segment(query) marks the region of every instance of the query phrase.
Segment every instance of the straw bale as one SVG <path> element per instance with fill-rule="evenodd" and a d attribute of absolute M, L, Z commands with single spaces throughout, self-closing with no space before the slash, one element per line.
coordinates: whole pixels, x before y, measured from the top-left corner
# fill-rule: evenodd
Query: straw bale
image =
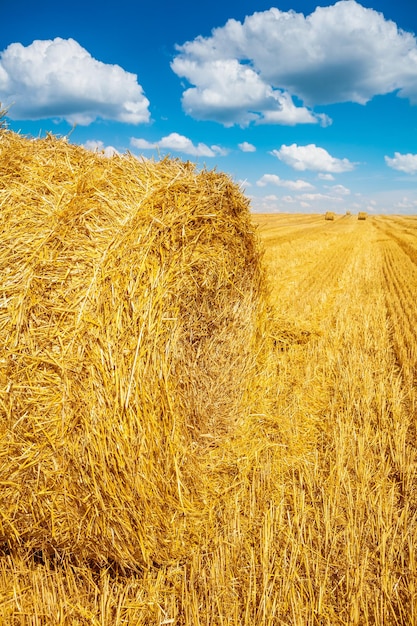
<path fill-rule="evenodd" d="M 225 174 L 203 170 L 178 160 L 141 161 L 129 154 L 106 158 L 48 134 L 44 140 L 25 138 L 4 128 L 0 130 L 0 541 L 11 549 L 18 545 L 82 562 L 115 563 L 126 568 L 166 562 L 187 554 L 203 523 L 204 483 L 199 461 L 205 434 L 226 432 L 245 411 L 246 394 L 253 371 L 253 346 L 257 336 L 263 277 L 247 199 Z"/>
<path fill-rule="evenodd" d="M 330 211 L 327 211 L 325 214 L 325 220 L 331 220 L 331 221 L 335 219 L 335 213 Z"/>
<path fill-rule="evenodd" d="M 367 213 L 365 212 L 359 212 L 358 215 L 358 220 L 366 220 L 367 216 Z"/>

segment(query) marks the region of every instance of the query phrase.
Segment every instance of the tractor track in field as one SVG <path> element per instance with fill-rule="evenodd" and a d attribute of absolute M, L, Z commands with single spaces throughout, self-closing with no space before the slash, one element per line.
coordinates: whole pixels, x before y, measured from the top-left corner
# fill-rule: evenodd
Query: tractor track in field
<path fill-rule="evenodd" d="M 407 382 L 415 385 L 417 381 L 417 328 L 416 324 L 417 314 L 417 308 L 415 302 L 415 295 L 417 291 L 417 268 L 413 260 L 404 248 L 398 244 L 397 237 L 392 237 L 387 241 L 383 242 L 383 264 L 382 268 L 386 293 L 386 306 L 390 321 L 392 339 L 398 365 Z"/>
<path fill-rule="evenodd" d="M 318 259 L 312 266 L 299 285 L 299 289 L 303 296 L 313 304 L 318 304 L 324 299 L 328 300 L 334 296 L 337 290 L 340 279 L 344 271 L 350 260 L 355 254 L 355 241 L 352 236 L 347 236 L 345 240 L 338 238 L 326 249 L 320 252 Z"/>
<path fill-rule="evenodd" d="M 283 234 L 277 234 L 265 239 L 268 243 L 268 245 L 279 245 L 285 243 L 293 243 L 293 242 L 303 238 L 312 236 L 313 239 L 322 229 L 322 223 L 318 224 L 312 224 L 311 226 L 290 231 Z"/>
<path fill-rule="evenodd" d="M 412 238 L 416 241 L 417 229 L 408 228 L 394 219 L 391 223 L 387 222 L 377 223 L 375 225 L 388 239 L 395 241 L 402 250 L 409 258 L 413 264 L 417 266 L 417 248 L 413 243 L 404 239 L 404 235 Z"/>

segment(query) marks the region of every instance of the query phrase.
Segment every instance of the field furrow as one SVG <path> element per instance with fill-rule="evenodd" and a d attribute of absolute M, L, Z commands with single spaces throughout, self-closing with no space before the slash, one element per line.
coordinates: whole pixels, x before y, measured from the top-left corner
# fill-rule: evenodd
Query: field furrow
<path fill-rule="evenodd" d="M 292 498 L 289 518 L 292 531 L 292 549 L 302 539 L 303 548 L 297 559 L 303 573 L 293 597 L 293 611 L 300 610 L 300 596 L 306 605 L 294 623 L 321 624 L 414 624 L 417 617 L 416 572 L 410 550 L 416 528 L 416 448 L 413 416 L 408 409 L 409 382 L 397 368 L 398 354 L 392 335 L 393 317 L 399 315 L 398 335 L 406 328 L 411 346 L 413 338 L 411 292 L 406 287 L 409 276 L 402 276 L 400 265 L 395 273 L 387 274 L 386 250 L 372 221 L 352 223 L 348 233 L 341 230 L 328 248 L 322 247 L 315 268 L 318 273 L 314 282 L 312 266 L 300 273 L 300 284 L 305 286 L 301 309 L 315 311 L 319 334 L 295 352 L 287 351 L 284 371 L 293 371 L 297 362 L 298 382 L 288 377 L 287 388 L 302 398 L 301 424 L 314 422 L 316 429 L 306 430 L 306 439 L 300 446 L 304 451 L 303 462 L 291 479 Z M 317 307 L 319 296 L 327 289 L 327 307 Z M 295 301 L 292 311 L 299 323 L 301 306 Z M 275 302 L 280 306 L 282 293 L 279 287 Z M 281 391 L 285 404 L 291 404 L 290 398 Z M 403 360 L 411 359 L 405 346 Z"/>
<path fill-rule="evenodd" d="M 386 246 L 385 252 L 384 275 L 386 284 L 387 304 L 390 316 L 393 340 L 400 366 L 409 383 L 413 385 L 416 381 L 417 351 L 416 353 L 417 337 L 416 318 L 417 312 L 415 297 L 417 286 L 417 268 L 409 262 L 398 246 L 393 251 L 392 246 Z"/>

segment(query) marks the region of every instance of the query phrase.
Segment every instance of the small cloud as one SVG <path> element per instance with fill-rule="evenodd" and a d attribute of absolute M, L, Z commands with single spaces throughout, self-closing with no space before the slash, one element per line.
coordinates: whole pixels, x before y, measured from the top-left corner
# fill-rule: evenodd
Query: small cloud
<path fill-rule="evenodd" d="M 213 152 L 219 156 L 226 156 L 229 152 L 230 151 L 226 149 L 216 145 L 211 145 L 210 147 Z"/>
<path fill-rule="evenodd" d="M 131 145 L 140 150 L 166 149 L 171 151 L 178 152 L 194 156 L 213 157 L 217 155 L 223 156 L 228 153 L 226 150 L 218 146 L 212 146 L 210 147 L 203 143 L 198 143 L 196 146 L 189 138 L 174 132 L 164 137 L 158 141 L 153 143 L 141 138 L 131 138 Z"/>
<path fill-rule="evenodd" d="M 246 152 L 254 152 L 256 151 L 256 147 L 252 144 L 249 143 L 245 141 L 239 144 L 238 145 L 241 151 Z"/>
<path fill-rule="evenodd" d="M 305 193 L 300 195 L 299 198 L 310 202 L 318 202 L 316 201 L 324 202 L 328 201 L 335 202 L 341 202 L 342 200 L 340 197 L 332 196 L 320 193 L 312 194 Z"/>
<path fill-rule="evenodd" d="M 280 211 L 280 201 L 278 197 L 274 194 L 269 195 L 260 197 L 250 197 L 252 208 L 255 212 L 270 213 L 275 213 Z"/>
<path fill-rule="evenodd" d="M 314 189 L 314 186 L 307 182 L 299 179 L 295 181 L 285 180 L 281 179 L 279 176 L 272 174 L 264 174 L 256 183 L 258 187 L 263 187 L 269 184 L 275 185 L 280 187 L 284 187 L 288 189 L 300 191 L 301 190 Z"/>
<path fill-rule="evenodd" d="M 131 138 L 131 142 L 130 140 L 131 145 L 140 150 L 148 150 L 157 149 L 158 145 L 157 143 L 152 143 L 144 139 L 138 138 Z"/>
<path fill-rule="evenodd" d="M 102 155 L 106 157 L 111 157 L 120 154 L 113 146 L 109 145 L 110 146 L 105 146 L 103 142 L 94 140 L 89 140 L 82 145 L 88 150 Z"/>
<path fill-rule="evenodd" d="M 328 173 L 339 173 L 353 170 L 355 165 L 345 158 L 341 159 L 331 156 L 325 149 L 312 144 L 301 146 L 295 144 L 289 145 L 282 145 L 280 149 L 269 152 L 294 169 L 299 171 L 312 170 Z"/>
<path fill-rule="evenodd" d="M 342 185 L 334 185 L 330 187 L 325 187 L 328 189 L 332 192 L 338 195 L 346 196 L 351 194 L 349 193 L 351 193 L 349 189 Z"/>
<path fill-rule="evenodd" d="M 398 209 L 410 211 L 411 210 L 415 211 L 417 208 L 417 200 L 413 200 L 408 198 L 409 197 L 404 197 L 393 206 Z"/>
<path fill-rule="evenodd" d="M 388 167 L 411 175 L 417 173 L 417 154 L 410 154 L 412 153 L 402 154 L 396 151 L 394 154 L 394 158 L 391 158 L 385 155 L 385 161 Z"/>
<path fill-rule="evenodd" d="M 328 174 L 323 173 L 319 173 L 318 176 L 318 177 L 320 180 L 331 181 L 335 180 L 335 178 L 332 174 L 326 173 Z"/>

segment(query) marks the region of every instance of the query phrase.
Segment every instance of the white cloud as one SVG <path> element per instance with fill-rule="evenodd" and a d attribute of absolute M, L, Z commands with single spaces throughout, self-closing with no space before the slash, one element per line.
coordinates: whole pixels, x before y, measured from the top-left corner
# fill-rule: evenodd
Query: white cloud
<path fill-rule="evenodd" d="M 287 195 L 282 197 L 282 201 L 289 204 L 293 204 L 297 202 L 295 198 L 292 196 Z"/>
<path fill-rule="evenodd" d="M 327 125 L 327 119 L 317 116 L 304 107 L 295 107 L 290 96 L 282 91 L 274 89 L 263 81 L 255 71 L 247 65 L 241 64 L 235 59 L 217 59 L 201 62 L 177 57 L 171 65 L 178 75 L 186 78 L 196 86 L 185 90 L 182 97 L 182 102 L 185 112 L 196 119 L 217 121 L 228 127 L 237 124 L 243 127 L 248 126 L 251 122 L 264 123 L 278 123 L 292 125 L 299 123 L 313 123 L 322 122 Z"/>
<path fill-rule="evenodd" d="M 158 148 L 158 144 L 157 143 L 153 143 L 141 138 L 131 138 L 130 142 L 132 146 L 140 150 L 153 150 Z"/>
<path fill-rule="evenodd" d="M 226 156 L 229 152 L 229 150 L 224 148 L 220 146 L 215 145 L 211 145 L 211 147 L 210 147 L 213 152 L 219 156 Z"/>
<path fill-rule="evenodd" d="M 339 197 L 331 196 L 324 194 L 319 193 L 313 194 L 306 193 L 298 196 L 301 200 L 307 201 L 311 203 L 312 202 L 323 201 L 340 202 L 343 200 Z"/>
<path fill-rule="evenodd" d="M 111 145 L 107 146 L 106 147 L 102 141 L 93 140 L 89 140 L 83 145 L 86 149 L 97 153 L 106 157 L 111 157 L 120 153 Z"/>
<path fill-rule="evenodd" d="M 262 111 L 262 115 L 256 122 L 260 124 L 279 124 L 293 126 L 299 124 L 306 124 L 319 123 L 324 127 L 331 125 L 332 121 L 327 115 L 314 113 L 305 107 L 296 106 L 292 98 L 288 92 L 278 92 L 274 90 L 278 106 L 271 109 L 266 109 Z"/>
<path fill-rule="evenodd" d="M 381 13 L 364 7 L 354 0 L 342 0 L 329 7 L 318 7 L 308 17 L 294 11 L 285 12 L 275 8 L 250 15 L 242 22 L 231 19 L 222 27 L 214 29 L 209 37 L 200 36 L 177 47 L 177 54 L 171 65 L 174 72 L 190 84 L 183 94 L 183 105 L 186 112 L 197 119 L 211 119 L 227 125 L 237 124 L 246 125 L 252 122 L 282 124 L 315 123 L 328 124 L 330 120 L 325 116 L 316 114 L 307 107 L 342 102 L 353 102 L 364 104 L 375 96 L 395 92 L 417 103 L 417 41 L 413 34 L 399 29 L 394 22 L 385 19 Z M 302 102 L 304 106 L 295 106 L 294 95 Z"/>
<path fill-rule="evenodd" d="M 340 212 L 347 209 L 345 202 L 345 198 L 336 194 L 330 194 L 315 192 L 314 193 L 308 192 L 297 193 L 296 189 L 294 194 L 281 196 L 271 195 L 267 195 L 258 197 L 254 196 L 250 200 L 255 211 L 281 211 L 302 212 L 306 211 L 311 212 L 320 213 L 327 210 L 335 210 L 336 206 Z M 361 210 L 365 209 L 361 204 Z"/>
<path fill-rule="evenodd" d="M 323 148 L 319 147 L 314 144 L 310 144 L 305 146 L 298 146 L 296 143 L 289 146 L 283 144 L 280 149 L 271 151 L 271 154 L 296 170 L 300 171 L 311 170 L 323 172 L 339 173 L 349 171 L 354 169 L 355 165 L 345 158 L 339 159 L 332 156 Z"/>
<path fill-rule="evenodd" d="M 409 211 L 414 210 L 414 212 L 417 208 L 417 200 L 412 200 L 405 196 L 403 198 L 394 205 L 394 207 L 400 210 L 404 210 Z"/>
<path fill-rule="evenodd" d="M 330 187 L 327 187 L 330 191 L 338 195 L 345 196 L 350 195 L 350 190 L 344 186 L 340 184 L 338 185 L 334 185 Z"/>
<path fill-rule="evenodd" d="M 269 184 L 275 185 L 281 187 L 297 191 L 309 189 L 314 189 L 314 186 L 307 182 L 299 179 L 295 181 L 281 179 L 279 176 L 272 174 L 264 174 L 256 183 L 258 187 L 263 187 Z"/>
<path fill-rule="evenodd" d="M 55 117 L 64 119 L 73 124 L 87 125 L 99 118 L 108 119 L 134 124 L 148 122 L 150 117 L 148 108 L 149 102 L 137 80 L 137 76 L 124 70 L 118 65 L 105 64 L 95 59 L 73 39 L 56 38 L 52 40 L 37 40 L 26 47 L 19 43 L 11 43 L 0 55 L 0 100 L 4 106 L 9 107 L 8 116 L 13 119 L 38 119 Z"/>
<path fill-rule="evenodd" d="M 174 132 L 164 137 L 158 141 L 153 143 L 144 139 L 136 138 L 131 138 L 131 145 L 140 150 L 166 149 L 194 156 L 213 157 L 217 155 L 222 156 L 227 155 L 227 150 L 215 145 L 210 147 L 203 143 L 199 143 L 196 145 L 188 138 L 175 132 Z"/>
<path fill-rule="evenodd" d="M 334 176 L 332 174 L 326 173 L 319 173 L 318 176 L 319 179 L 327 181 L 331 181 L 335 180 Z"/>
<path fill-rule="evenodd" d="M 393 169 L 409 174 L 417 174 L 417 154 L 400 154 L 399 152 L 395 152 L 393 159 L 385 155 L 385 161 L 388 166 Z"/>
<path fill-rule="evenodd" d="M 364 194 L 360 197 L 357 205 L 359 210 L 371 211 L 378 214 L 393 214 L 398 213 L 415 215 L 417 208 L 417 190 L 408 187 L 401 189 L 389 190 L 385 189 L 381 190 L 374 190 L 370 193 Z M 353 203 L 349 206 L 354 207 Z"/>
<path fill-rule="evenodd" d="M 253 145 L 245 141 L 245 142 L 238 144 L 238 147 L 244 152 L 254 152 L 256 151 L 256 147 Z"/>

